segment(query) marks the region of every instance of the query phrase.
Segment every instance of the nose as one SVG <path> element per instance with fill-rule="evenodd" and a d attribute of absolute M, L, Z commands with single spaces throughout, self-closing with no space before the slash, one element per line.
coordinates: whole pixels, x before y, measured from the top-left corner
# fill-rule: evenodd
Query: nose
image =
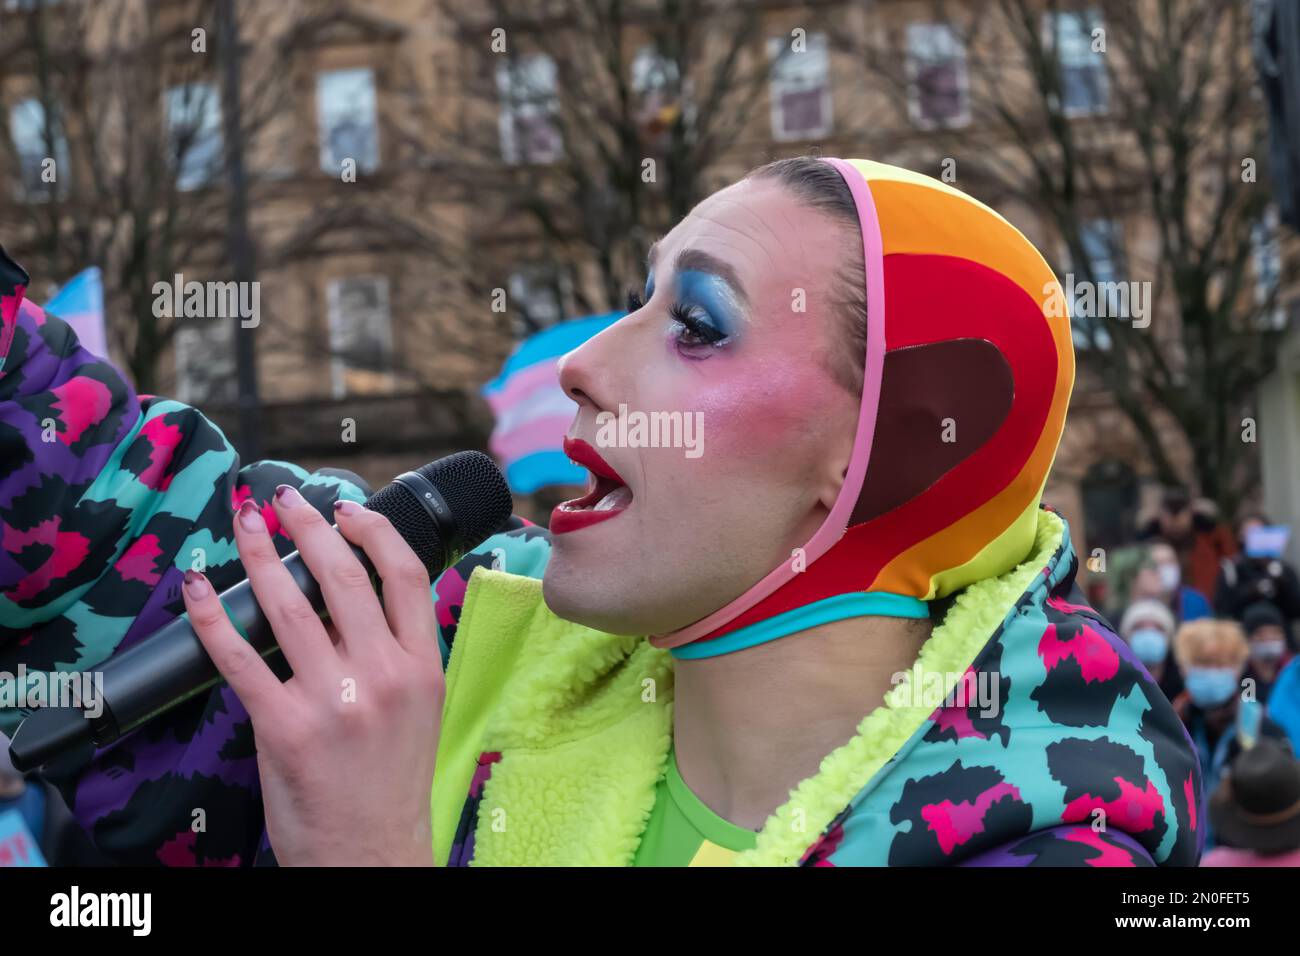
<path fill-rule="evenodd" d="M 611 360 L 613 354 L 612 341 L 622 321 L 613 324 L 561 357 L 557 366 L 559 381 L 563 391 L 581 407 L 585 406 L 597 411 L 602 409 L 611 392 L 611 382 L 616 370 Z"/>
<path fill-rule="evenodd" d="M 561 387 L 565 393 L 580 406 L 596 406 L 589 393 L 589 374 L 587 370 L 585 358 L 580 355 L 586 343 L 563 355 L 556 366 Z"/>

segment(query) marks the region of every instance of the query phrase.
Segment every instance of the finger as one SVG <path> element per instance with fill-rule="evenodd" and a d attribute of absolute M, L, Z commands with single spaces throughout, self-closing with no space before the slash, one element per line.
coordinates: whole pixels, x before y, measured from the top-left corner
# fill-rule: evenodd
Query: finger
<path fill-rule="evenodd" d="M 350 651 L 363 653 L 380 650 L 390 642 L 386 618 L 368 572 L 339 533 L 291 485 L 279 485 L 273 504 L 282 525 L 291 536 L 310 573 L 320 585 L 330 617 L 341 635 L 343 647 Z"/>
<path fill-rule="evenodd" d="M 182 594 L 192 627 L 209 656 L 256 723 L 264 718 L 283 692 L 283 686 L 262 658 L 234 628 L 212 586 L 202 573 L 186 570 Z"/>
<path fill-rule="evenodd" d="M 259 606 L 270 623 L 278 644 L 296 677 L 315 686 L 331 681 L 332 663 L 336 658 L 330 641 L 316 612 L 282 563 L 257 505 L 250 499 L 242 504 L 234 522 L 236 544 L 246 573 Z"/>
<path fill-rule="evenodd" d="M 411 653 L 440 655 L 430 580 L 427 570 L 406 541 L 399 535 L 387 518 L 350 501 L 338 501 L 334 506 L 340 533 L 366 552 L 383 583 L 383 606 L 390 629 L 400 644 Z"/>

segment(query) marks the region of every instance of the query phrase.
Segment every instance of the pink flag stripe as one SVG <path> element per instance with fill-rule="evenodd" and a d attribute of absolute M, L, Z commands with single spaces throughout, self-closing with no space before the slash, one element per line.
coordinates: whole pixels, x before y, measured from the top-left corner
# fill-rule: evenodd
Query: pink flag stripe
<path fill-rule="evenodd" d="M 510 461 L 535 452 L 558 449 L 573 418 L 569 415 L 552 415 L 538 418 L 510 431 L 493 435 L 489 443 L 490 451 L 501 460 Z"/>
<path fill-rule="evenodd" d="M 488 392 L 485 396 L 494 413 L 499 415 L 502 410 L 523 401 L 533 392 L 541 388 L 558 388 L 558 374 L 556 361 L 548 359 L 515 373 L 499 391 Z"/>

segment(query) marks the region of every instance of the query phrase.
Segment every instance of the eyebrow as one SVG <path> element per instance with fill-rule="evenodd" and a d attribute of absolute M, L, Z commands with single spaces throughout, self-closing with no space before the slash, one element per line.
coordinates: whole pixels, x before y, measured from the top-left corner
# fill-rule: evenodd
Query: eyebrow
<path fill-rule="evenodd" d="M 729 285 L 738 298 L 747 306 L 750 302 L 736 272 L 731 265 L 711 254 L 697 249 L 685 249 L 677 255 L 674 264 L 675 271 L 699 271 L 716 275 Z M 650 269 L 654 267 L 660 243 L 658 240 L 650 246 L 647 256 L 647 264 Z"/>

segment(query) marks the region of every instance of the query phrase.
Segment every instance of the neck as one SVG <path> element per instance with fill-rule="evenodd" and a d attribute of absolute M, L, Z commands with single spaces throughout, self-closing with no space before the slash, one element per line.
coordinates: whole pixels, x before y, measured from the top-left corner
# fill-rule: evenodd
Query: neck
<path fill-rule="evenodd" d="M 682 779 L 703 802 L 723 818 L 747 828 L 758 829 L 800 781 L 815 774 L 824 756 L 852 738 L 860 721 L 879 704 L 893 685 L 892 676 L 911 667 L 931 629 L 930 621 L 880 617 L 859 617 L 828 622 L 780 639 L 724 655 L 694 660 L 678 660 L 675 665 L 674 744 Z"/>

